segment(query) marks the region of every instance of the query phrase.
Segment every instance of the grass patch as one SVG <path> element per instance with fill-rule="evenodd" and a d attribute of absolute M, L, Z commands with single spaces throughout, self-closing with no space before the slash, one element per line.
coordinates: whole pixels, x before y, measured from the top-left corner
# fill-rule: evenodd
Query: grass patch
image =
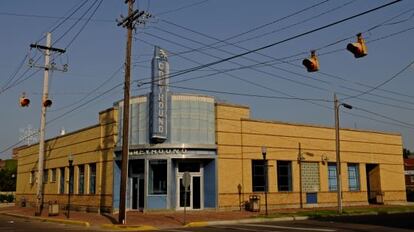
<path fill-rule="evenodd" d="M 350 207 L 344 208 L 342 216 L 361 214 L 382 214 L 397 213 L 414 212 L 414 206 L 369 206 L 365 207 Z M 306 209 L 294 211 L 286 212 L 272 212 L 267 216 L 263 215 L 259 215 L 255 217 L 262 218 L 276 218 L 285 217 L 302 216 L 306 216 L 312 218 L 317 218 L 333 216 L 339 216 L 336 209 L 319 209 Z"/>

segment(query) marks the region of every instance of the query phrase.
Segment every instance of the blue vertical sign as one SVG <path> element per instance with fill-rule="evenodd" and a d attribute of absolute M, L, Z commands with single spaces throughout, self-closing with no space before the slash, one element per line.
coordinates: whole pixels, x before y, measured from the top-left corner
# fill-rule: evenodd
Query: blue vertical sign
<path fill-rule="evenodd" d="M 169 65 L 166 52 L 162 49 L 156 46 L 154 52 L 154 56 L 152 60 L 152 80 L 150 98 L 150 137 L 152 142 L 159 143 L 164 142 L 167 138 L 167 101 L 168 103 L 167 95 L 168 87 L 169 69 Z"/>

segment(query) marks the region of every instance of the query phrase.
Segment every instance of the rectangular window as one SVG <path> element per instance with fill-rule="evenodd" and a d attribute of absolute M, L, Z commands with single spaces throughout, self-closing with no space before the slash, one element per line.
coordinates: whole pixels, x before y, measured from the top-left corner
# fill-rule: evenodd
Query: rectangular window
<path fill-rule="evenodd" d="M 348 175 L 349 191 L 360 191 L 359 171 L 358 165 L 359 164 L 348 164 Z"/>
<path fill-rule="evenodd" d="M 59 169 L 60 175 L 59 188 L 59 192 L 60 194 L 64 194 L 65 178 L 65 168 L 61 168 Z"/>
<path fill-rule="evenodd" d="M 78 174 L 79 172 L 78 179 L 78 193 L 80 194 L 84 194 L 84 165 L 80 165 L 79 167 L 78 165 Z"/>
<path fill-rule="evenodd" d="M 252 187 L 253 192 L 264 192 L 265 190 L 265 164 L 264 160 L 252 160 Z"/>
<path fill-rule="evenodd" d="M 72 166 L 68 167 L 69 171 L 69 191 L 72 195 L 74 192 L 74 168 L 75 167 Z"/>
<path fill-rule="evenodd" d="M 51 174 L 51 182 L 56 182 L 56 168 L 53 168 Z"/>
<path fill-rule="evenodd" d="M 277 161 L 278 189 L 278 191 L 292 191 L 292 176 L 291 161 Z"/>
<path fill-rule="evenodd" d="M 149 163 L 149 194 L 151 194 L 160 195 L 167 194 L 167 161 L 165 160 L 150 160 Z"/>
<path fill-rule="evenodd" d="M 48 181 L 48 176 L 49 178 L 48 174 L 49 170 L 47 169 L 46 168 L 43 172 L 43 182 L 45 185 Z"/>
<path fill-rule="evenodd" d="M 32 184 L 34 183 L 35 179 L 35 171 L 31 171 L 29 179 L 29 183 Z"/>
<path fill-rule="evenodd" d="M 94 164 L 89 164 L 90 175 L 89 176 L 89 194 L 96 194 L 96 163 L 92 163 Z"/>
<path fill-rule="evenodd" d="M 329 191 L 337 191 L 337 168 L 336 163 L 328 163 L 328 175 Z"/>
<path fill-rule="evenodd" d="M 413 183 L 414 183 L 414 175 L 411 175 L 410 178 L 410 182 Z"/>

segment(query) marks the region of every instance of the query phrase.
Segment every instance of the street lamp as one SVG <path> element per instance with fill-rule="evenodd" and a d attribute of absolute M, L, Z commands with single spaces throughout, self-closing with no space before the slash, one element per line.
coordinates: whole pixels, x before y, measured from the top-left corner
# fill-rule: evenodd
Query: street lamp
<path fill-rule="evenodd" d="M 71 217 L 70 216 L 70 201 L 71 191 L 72 177 L 71 179 L 72 172 L 73 162 L 73 158 L 71 154 L 68 155 L 69 171 L 69 175 L 68 192 L 68 197 L 67 214 L 67 218 Z"/>
<path fill-rule="evenodd" d="M 338 212 L 340 214 L 342 214 L 343 210 L 342 203 L 342 195 L 341 176 L 341 172 L 340 151 L 340 146 L 339 125 L 339 107 L 342 106 L 348 109 L 352 109 L 352 106 L 348 104 L 344 103 L 338 104 L 338 100 L 337 99 L 336 94 L 334 94 L 334 102 L 335 120 L 335 124 L 336 144 L 336 162 L 337 168 L 336 172 L 337 176 L 337 192 Z"/>
<path fill-rule="evenodd" d="M 261 149 L 264 163 L 264 168 L 265 176 L 264 174 L 265 186 L 264 192 L 265 198 L 265 214 L 267 217 L 268 213 L 268 205 L 267 201 L 268 183 L 268 168 L 266 156 L 267 152 L 267 148 L 264 146 L 263 145 Z"/>

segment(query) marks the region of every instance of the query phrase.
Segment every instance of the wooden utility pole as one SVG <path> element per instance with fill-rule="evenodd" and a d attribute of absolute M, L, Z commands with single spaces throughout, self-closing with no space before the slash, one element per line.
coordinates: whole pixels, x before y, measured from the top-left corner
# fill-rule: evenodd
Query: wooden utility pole
<path fill-rule="evenodd" d="M 126 224 L 126 193 L 127 185 L 128 169 L 129 137 L 129 114 L 130 108 L 129 104 L 130 96 L 130 86 L 131 60 L 132 38 L 132 33 L 136 25 L 145 22 L 139 19 L 142 17 L 148 18 L 150 15 L 144 11 L 134 10 L 133 7 L 134 0 L 126 0 L 125 3 L 128 3 L 128 16 L 122 19 L 122 21 L 118 22 L 118 26 L 122 26 L 127 29 L 127 39 L 125 61 L 125 68 L 124 89 L 123 112 L 123 119 L 122 142 L 121 181 L 120 195 L 119 212 L 119 224 Z"/>
<path fill-rule="evenodd" d="M 44 66 L 38 66 L 31 61 L 29 66 L 33 67 L 44 68 L 44 79 L 42 100 L 41 115 L 40 131 L 39 140 L 39 147 L 38 170 L 37 177 L 36 208 L 35 215 L 40 217 L 43 206 L 43 180 L 44 160 L 44 156 L 45 148 L 44 150 L 45 137 L 45 133 L 46 115 L 47 107 L 50 107 L 51 103 L 48 97 L 49 81 L 49 71 L 54 70 L 67 71 L 66 66 L 61 70 L 50 64 L 50 57 L 51 51 L 55 52 L 64 53 L 65 51 L 64 49 L 54 48 L 50 46 L 52 46 L 51 39 L 51 33 L 47 33 L 46 40 L 46 46 L 35 44 L 31 44 L 30 47 L 40 49 L 45 51 L 45 61 Z"/>

